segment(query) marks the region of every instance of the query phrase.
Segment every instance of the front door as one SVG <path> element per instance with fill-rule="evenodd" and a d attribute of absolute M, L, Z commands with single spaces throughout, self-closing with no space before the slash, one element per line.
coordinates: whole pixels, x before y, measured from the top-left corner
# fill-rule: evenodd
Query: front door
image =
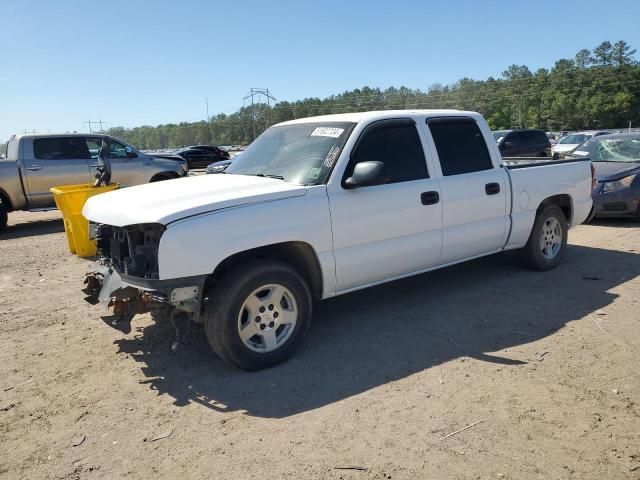
<path fill-rule="evenodd" d="M 507 194 L 508 185 L 505 173 L 502 168 L 494 168 L 485 139 L 477 123 L 470 117 L 443 117 L 429 119 L 427 123 L 435 145 L 441 169 L 440 187 L 442 192 L 443 214 L 443 248 L 442 263 L 449 263 L 496 251 L 504 245 L 508 219 Z"/>
<path fill-rule="evenodd" d="M 137 154 L 132 148 L 124 144 L 109 138 L 108 141 L 108 156 L 111 169 L 111 182 L 118 183 L 123 187 L 147 183 L 147 174 L 144 168 L 149 165 L 141 158 Z M 97 172 L 97 168 L 99 165 L 98 155 L 102 142 L 102 137 L 86 137 L 87 146 L 91 156 L 90 165 L 93 177 Z"/>
<path fill-rule="evenodd" d="M 26 151 L 24 162 L 26 181 L 29 192 L 30 207 L 37 208 L 54 207 L 54 203 L 50 188 L 60 186 L 90 183 L 92 179 L 88 163 L 89 155 L 83 137 L 45 137 L 33 139 L 32 152 Z"/>
<path fill-rule="evenodd" d="M 442 206 L 437 179 L 429 177 L 422 141 L 413 120 L 407 119 L 375 121 L 361 135 L 353 151 L 345 171 L 336 181 L 332 181 L 328 189 L 332 223 L 336 269 L 337 291 L 343 291 L 405 275 L 435 266 L 439 263 L 442 245 Z M 346 189 L 344 180 L 351 176 L 355 164 L 366 161 L 378 161 L 384 164 L 387 178 L 385 184 Z"/>

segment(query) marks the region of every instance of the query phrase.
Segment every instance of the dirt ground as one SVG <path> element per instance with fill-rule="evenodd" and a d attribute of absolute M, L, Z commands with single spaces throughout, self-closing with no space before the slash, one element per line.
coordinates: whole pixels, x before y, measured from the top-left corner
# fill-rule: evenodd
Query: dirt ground
<path fill-rule="evenodd" d="M 229 368 L 210 353 L 201 328 L 195 328 L 187 345 L 175 354 L 171 350 L 171 326 L 153 323 L 148 315 L 136 317 L 128 334 L 110 327 L 108 313 L 83 302 L 80 283 L 90 263 L 68 253 L 58 212 L 10 214 L 10 229 L 0 236 L 0 479 L 205 478 L 226 479 L 420 479 L 424 478 L 579 479 L 640 478 L 640 224 L 602 221 L 572 229 L 564 263 L 551 273 L 523 271 L 512 254 L 498 255 L 317 304 L 314 322 L 301 350 L 292 361 L 267 371 L 248 373 Z"/>

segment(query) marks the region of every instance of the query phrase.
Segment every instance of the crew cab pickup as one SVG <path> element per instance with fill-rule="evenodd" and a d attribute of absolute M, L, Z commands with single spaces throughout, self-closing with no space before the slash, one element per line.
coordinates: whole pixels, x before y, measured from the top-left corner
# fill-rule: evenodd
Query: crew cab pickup
<path fill-rule="evenodd" d="M 299 119 L 270 127 L 221 174 L 192 177 L 174 184 L 170 190 L 151 184 L 108 193 L 89 199 L 82 213 L 94 223 L 100 258 L 98 267 L 87 278 L 90 300 L 114 305 L 115 312 L 125 317 L 150 310 L 155 317 L 170 317 L 178 327 L 185 311 L 193 321 L 204 323 L 209 344 L 222 359 L 249 371 L 270 366 L 290 357 L 310 324 L 313 302 L 502 251 L 520 249 L 527 265 L 538 270 L 552 269 L 563 259 L 569 227 L 585 221 L 592 206 L 593 171 L 589 160 L 505 164 L 487 124 L 479 113 L 449 110 L 418 110 L 354 113 Z"/>
<path fill-rule="evenodd" d="M 7 143 L 6 158 L 0 158 L 0 232 L 7 225 L 7 213 L 18 210 L 43 210 L 56 208 L 50 188 L 57 186 L 92 183 L 99 167 L 98 154 L 103 141 L 107 142 L 109 159 L 112 172 L 112 181 L 119 183 L 123 186 L 135 185 L 184 176 L 188 170 L 186 162 L 156 158 L 145 154 L 117 139 L 101 134 L 45 134 L 41 135 L 15 135 Z"/>

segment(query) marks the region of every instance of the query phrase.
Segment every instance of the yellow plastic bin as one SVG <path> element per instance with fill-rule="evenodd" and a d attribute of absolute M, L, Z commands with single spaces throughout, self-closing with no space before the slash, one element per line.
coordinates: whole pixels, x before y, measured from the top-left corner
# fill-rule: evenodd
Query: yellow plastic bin
<path fill-rule="evenodd" d="M 70 185 L 51 188 L 57 208 L 62 212 L 65 230 L 70 252 L 75 253 L 81 257 L 90 257 L 95 255 L 96 251 L 96 241 L 89 239 L 89 224 L 87 219 L 82 216 L 82 210 L 85 203 L 89 197 L 113 190 L 118 188 L 119 184 L 111 184 L 106 186 L 94 187 L 93 184 L 80 184 L 78 185 Z"/>

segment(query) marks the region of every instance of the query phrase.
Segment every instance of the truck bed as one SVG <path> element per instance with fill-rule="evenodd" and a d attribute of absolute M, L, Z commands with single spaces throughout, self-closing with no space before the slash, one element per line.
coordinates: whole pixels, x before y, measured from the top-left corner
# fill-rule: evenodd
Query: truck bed
<path fill-rule="evenodd" d="M 577 162 L 590 161 L 590 157 L 570 159 L 554 160 L 547 157 L 502 157 L 503 162 L 502 165 L 509 169 L 525 168 L 534 166 L 564 164 Z"/>
<path fill-rule="evenodd" d="M 512 227 L 506 248 L 517 248 L 525 244 L 529 236 L 535 217 L 537 208 L 545 198 L 564 196 L 570 206 L 572 218 L 568 218 L 570 225 L 576 225 L 581 223 L 587 218 L 591 208 L 591 164 L 589 158 L 584 158 L 565 160 L 554 160 L 546 158 L 503 158 L 502 165 L 511 185 L 511 215 Z"/>

